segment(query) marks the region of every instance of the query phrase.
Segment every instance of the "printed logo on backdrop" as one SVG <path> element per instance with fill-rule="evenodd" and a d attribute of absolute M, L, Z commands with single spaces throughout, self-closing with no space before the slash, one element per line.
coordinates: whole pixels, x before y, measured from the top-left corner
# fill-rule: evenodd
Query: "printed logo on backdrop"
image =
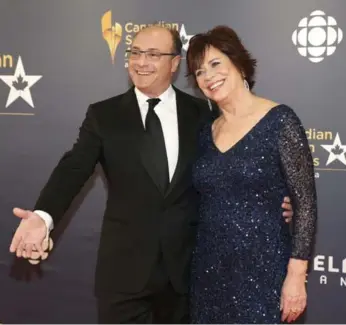
<path fill-rule="evenodd" d="M 319 130 L 314 128 L 310 128 L 306 130 L 306 134 L 309 141 L 310 149 L 313 156 L 313 159 L 315 171 L 315 178 L 320 178 L 321 173 L 328 172 L 346 172 L 346 141 L 342 143 L 341 133 L 337 132 L 323 130 Z"/>
<path fill-rule="evenodd" d="M 108 10 L 101 18 L 101 27 L 102 35 L 108 46 L 112 64 L 114 65 L 117 57 L 117 50 L 120 44 L 125 43 L 126 49 L 130 49 L 132 44 L 133 38 L 137 32 L 146 27 L 153 24 L 145 24 L 129 21 L 121 25 L 119 22 L 113 22 L 112 17 L 112 11 Z M 176 22 L 170 22 L 160 21 L 155 24 L 166 27 L 170 29 L 174 29 L 178 31 L 180 35 L 183 45 L 183 50 L 185 53 L 188 49 L 189 41 L 193 35 L 189 35 L 184 24 L 180 24 Z M 124 65 L 126 69 L 128 65 L 128 53 L 125 52 L 124 58 L 125 62 Z"/>
<path fill-rule="evenodd" d="M 0 115 L 34 115 L 34 113 L 21 113 L 12 111 L 10 106 L 17 100 L 21 100 L 21 104 L 34 108 L 35 107 L 32 95 L 32 88 L 42 77 L 41 75 L 27 74 L 24 68 L 24 65 L 21 56 L 19 56 L 14 70 L 11 74 L 2 74 L 2 69 L 12 68 L 13 70 L 14 64 L 14 60 L 12 55 L 0 55 L 0 79 L 4 85 L 8 87 L 8 95 L 6 100 L 4 103 L 0 102 Z M 6 108 L 6 112 L 3 111 L 2 107 Z"/>
<path fill-rule="evenodd" d="M 298 53 L 302 56 L 308 58 L 311 62 L 316 63 L 323 61 L 328 56 L 330 56 L 335 53 L 337 47 L 343 39 L 343 30 L 339 27 L 335 18 L 331 16 L 327 16 L 322 10 L 315 10 L 307 17 L 302 18 L 298 24 L 298 28 L 293 32 L 292 37 L 293 44 L 297 47 Z"/>
<path fill-rule="evenodd" d="M 313 260 L 313 265 L 312 272 L 319 275 L 318 280 L 320 285 L 331 285 L 335 286 L 346 287 L 346 258 L 337 258 L 333 256 L 320 255 L 316 255 Z"/>

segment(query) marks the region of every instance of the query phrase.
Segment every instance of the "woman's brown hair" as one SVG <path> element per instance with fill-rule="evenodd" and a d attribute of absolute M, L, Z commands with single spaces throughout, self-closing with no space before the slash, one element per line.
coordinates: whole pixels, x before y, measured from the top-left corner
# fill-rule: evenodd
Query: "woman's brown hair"
<path fill-rule="evenodd" d="M 195 73 L 200 67 L 204 59 L 205 52 L 209 47 L 213 47 L 217 49 L 227 56 L 246 80 L 248 83 L 251 90 L 255 83 L 255 70 L 257 61 L 253 59 L 250 53 L 243 45 L 240 39 L 234 30 L 227 26 L 216 26 L 208 32 L 197 34 L 190 39 L 189 47 L 187 53 L 187 68 L 188 76 L 193 76 L 196 83 Z"/>

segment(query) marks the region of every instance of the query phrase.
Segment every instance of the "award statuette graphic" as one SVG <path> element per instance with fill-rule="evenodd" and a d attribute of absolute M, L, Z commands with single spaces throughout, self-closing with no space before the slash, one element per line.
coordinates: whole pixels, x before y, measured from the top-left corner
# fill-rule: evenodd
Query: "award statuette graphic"
<path fill-rule="evenodd" d="M 119 23 L 115 22 L 113 26 L 112 23 L 112 13 L 111 11 L 107 11 L 102 17 L 101 22 L 102 34 L 108 45 L 110 51 L 112 62 L 113 65 L 115 61 L 115 56 L 116 50 L 121 40 L 122 34 L 122 27 Z"/>

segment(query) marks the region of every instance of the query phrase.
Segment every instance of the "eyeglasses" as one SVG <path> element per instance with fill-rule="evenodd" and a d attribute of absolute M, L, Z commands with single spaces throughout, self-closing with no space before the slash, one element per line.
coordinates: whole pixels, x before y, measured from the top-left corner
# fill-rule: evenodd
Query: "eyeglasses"
<path fill-rule="evenodd" d="M 126 50 L 126 53 L 129 53 L 130 57 L 130 58 L 135 60 L 139 59 L 142 53 L 145 54 L 146 59 L 147 59 L 150 61 L 156 61 L 160 60 L 161 56 L 175 56 L 178 54 L 174 53 L 165 53 L 153 50 L 142 50 L 133 49 L 129 50 Z"/>

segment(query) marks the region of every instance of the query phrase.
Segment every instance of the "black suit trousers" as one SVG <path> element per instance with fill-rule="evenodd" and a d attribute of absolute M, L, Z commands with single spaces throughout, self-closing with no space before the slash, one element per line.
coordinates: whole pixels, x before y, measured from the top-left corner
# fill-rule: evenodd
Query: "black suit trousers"
<path fill-rule="evenodd" d="M 147 285 L 141 292 L 135 293 L 121 293 L 117 294 L 110 299 L 98 299 L 98 322 L 101 324 L 119 324 L 123 323 L 154 324 L 186 324 L 189 322 L 188 303 L 188 298 L 187 294 L 181 294 L 176 292 L 171 284 L 165 268 L 164 262 L 162 258 L 162 253 L 158 258 L 158 262 L 155 266 Z"/>

